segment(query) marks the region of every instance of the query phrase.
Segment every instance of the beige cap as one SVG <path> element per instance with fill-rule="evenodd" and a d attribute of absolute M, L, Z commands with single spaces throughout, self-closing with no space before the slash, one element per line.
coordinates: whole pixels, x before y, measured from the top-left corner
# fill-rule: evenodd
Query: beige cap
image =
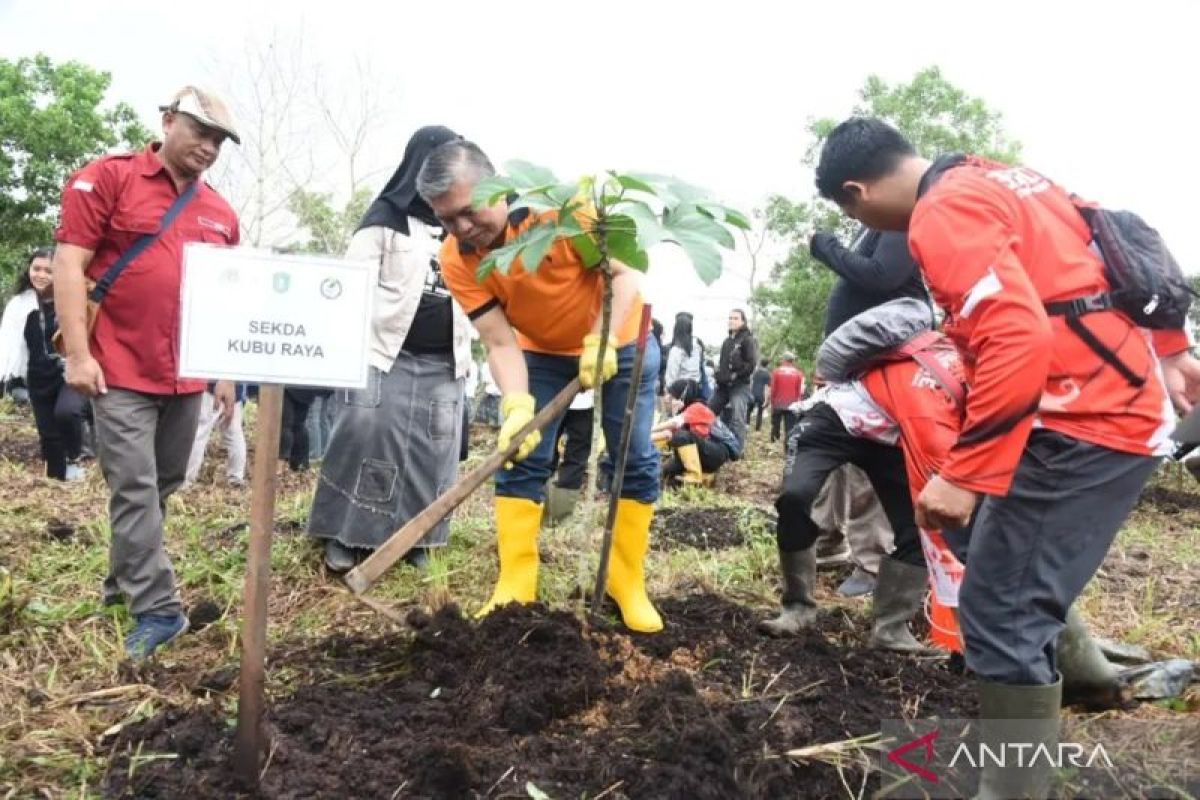
<path fill-rule="evenodd" d="M 240 146 L 240 139 L 236 131 L 236 124 L 232 114 L 225 103 L 215 93 L 193 86 L 186 86 L 175 93 L 170 104 L 158 107 L 160 111 L 187 114 L 206 126 L 222 131 L 233 141 Z"/>

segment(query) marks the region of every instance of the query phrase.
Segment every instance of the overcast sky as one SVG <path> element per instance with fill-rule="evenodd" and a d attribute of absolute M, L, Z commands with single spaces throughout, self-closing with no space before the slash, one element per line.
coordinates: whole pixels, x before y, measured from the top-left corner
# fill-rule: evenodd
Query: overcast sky
<path fill-rule="evenodd" d="M 367 155 L 379 185 L 398 161 L 410 130 L 424 124 L 443 123 L 478 141 L 498 162 L 517 157 L 548 165 L 564 178 L 607 167 L 677 174 L 748 212 L 773 192 L 800 198 L 811 194 L 811 175 L 800 165 L 809 118 L 846 115 L 867 74 L 903 82 L 924 66 L 939 65 L 948 79 L 1003 113 L 1009 133 L 1023 143 L 1026 163 L 1083 195 L 1139 212 L 1162 231 L 1187 271 L 1200 271 L 1200 245 L 1190 233 L 1200 212 L 1195 83 L 1200 74 L 1200 2 L 1181 0 L 973 3 L 912 0 L 905 2 L 802 3 L 623 0 L 584 4 L 528 0 L 519 4 L 466 0 L 430 3 L 209 0 L 199 3 L 74 0 L 0 0 L 0 58 L 47 52 L 55 61 L 73 58 L 113 73 L 111 98 L 129 101 L 156 131 L 157 108 L 180 84 L 246 80 L 237 70 L 250 40 L 304 41 L 303 59 L 320 64 L 327 83 L 350 94 L 357 63 L 366 63 L 389 97 Z M 728 276 L 706 289 L 675 256 L 656 253 L 647 291 L 666 327 L 678 309 L 698 311 L 710 341 L 719 337 L 728 307 L 745 304 L 747 263 L 743 255 L 727 261 Z"/>

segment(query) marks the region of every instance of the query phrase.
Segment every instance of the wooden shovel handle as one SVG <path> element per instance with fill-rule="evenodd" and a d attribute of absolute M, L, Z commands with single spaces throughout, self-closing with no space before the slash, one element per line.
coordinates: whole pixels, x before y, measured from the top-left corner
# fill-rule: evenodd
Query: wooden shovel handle
<path fill-rule="evenodd" d="M 535 415 L 533 419 L 515 436 L 506 450 L 495 452 L 396 532 L 368 558 L 345 576 L 345 581 L 355 594 L 364 594 L 397 561 L 401 558 L 437 524 L 456 508 L 508 461 L 512 458 L 527 435 L 536 430 L 540 430 L 565 411 L 582 388 L 577 377 Z"/>

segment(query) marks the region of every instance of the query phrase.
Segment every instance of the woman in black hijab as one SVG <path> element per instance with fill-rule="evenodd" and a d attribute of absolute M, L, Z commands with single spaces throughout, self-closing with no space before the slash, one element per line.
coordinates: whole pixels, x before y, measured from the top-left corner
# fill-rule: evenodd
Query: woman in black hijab
<path fill-rule="evenodd" d="M 437 260 L 441 235 L 435 215 L 415 190 L 416 177 L 430 150 L 459 136 L 446 127 L 432 126 L 419 129 L 410 139 L 399 167 L 368 209 L 348 249 L 347 258 L 376 260 L 380 271 L 374 301 L 369 380 L 365 390 L 338 391 L 336 416 L 308 523 L 308 534 L 325 542 L 325 564 L 337 573 L 350 569 L 456 481 L 463 412 L 463 381 L 470 359 L 470 323 L 446 290 Z M 423 566 L 429 548 L 445 545 L 449 535 L 449 521 L 442 521 L 410 553 L 410 563 Z"/>

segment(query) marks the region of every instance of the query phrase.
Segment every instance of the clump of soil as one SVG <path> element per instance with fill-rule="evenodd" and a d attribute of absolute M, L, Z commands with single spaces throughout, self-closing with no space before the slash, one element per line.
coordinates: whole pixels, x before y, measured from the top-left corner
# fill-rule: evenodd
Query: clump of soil
<path fill-rule="evenodd" d="M 57 518 L 52 518 L 47 522 L 46 527 L 47 534 L 50 538 L 60 542 L 66 542 L 72 539 L 76 532 L 75 526 Z"/>
<path fill-rule="evenodd" d="M 291 671 L 295 692 L 270 703 L 266 719 L 270 756 L 256 798 L 345 796 L 355 798 L 521 796 L 528 781 L 553 797 L 606 796 L 614 798 L 667 797 L 709 798 L 837 796 L 844 790 L 835 769 L 822 764 L 797 765 L 780 756 L 789 749 L 878 731 L 881 718 L 938 713 L 961 717 L 973 713 L 963 681 L 937 664 L 835 645 L 830 639 L 853 640 L 838 617 L 823 618 L 820 629 L 796 640 L 765 640 L 752 630 L 757 613 L 721 598 L 701 594 L 661 604 L 669 627 L 661 634 L 642 638 L 605 630 L 584 630 L 574 616 L 536 606 L 502 608 L 476 625 L 449 607 L 433 615 L 409 615 L 416 634 L 375 639 L 333 637 L 305 650 L 277 651 L 270 669 Z M 230 771 L 231 728 L 213 708 L 202 706 L 194 710 L 173 709 L 125 730 L 115 745 L 105 787 L 110 797 L 215 799 L 238 796 Z M 156 759 L 145 756 L 174 753 L 176 758 Z"/>
<path fill-rule="evenodd" d="M 747 537 L 745 529 L 757 517 L 760 524 L 773 523 L 773 519 L 767 514 L 756 509 L 690 507 L 661 509 L 656 513 L 652 541 L 657 549 L 676 549 L 680 547 L 688 547 L 703 550 L 718 550 L 741 546 Z"/>
<path fill-rule="evenodd" d="M 192 606 L 188 613 L 189 631 L 193 633 L 197 632 L 220 619 L 223 614 L 221 607 L 211 600 L 205 599 Z"/>

